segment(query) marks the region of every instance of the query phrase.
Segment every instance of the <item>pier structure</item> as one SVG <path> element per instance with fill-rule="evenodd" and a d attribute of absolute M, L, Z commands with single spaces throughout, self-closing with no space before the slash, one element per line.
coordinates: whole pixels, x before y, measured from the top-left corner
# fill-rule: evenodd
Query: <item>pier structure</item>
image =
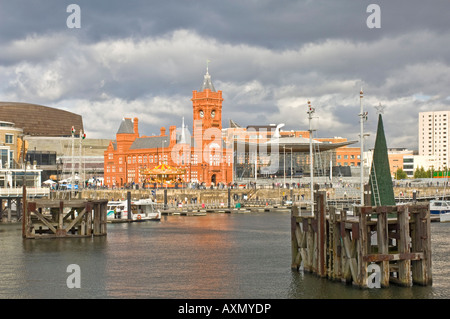
<path fill-rule="evenodd" d="M 391 283 L 403 286 L 421 285 L 426 286 L 432 285 L 430 215 L 428 205 L 368 206 L 354 206 L 354 211 L 338 210 L 334 206 L 326 207 L 326 192 L 319 191 L 314 194 L 316 204 L 314 212 L 304 212 L 295 205 L 291 208 L 291 229 L 292 269 L 306 271 L 328 279 L 350 284 L 363 288 L 386 287 Z"/>
<path fill-rule="evenodd" d="M 6 223 L 15 222 L 21 220 L 24 200 L 23 199 L 24 191 L 23 186 L 19 188 L 0 188 L 0 222 Z M 36 187 L 28 187 L 25 191 L 25 197 L 32 198 L 40 198 L 44 197 L 49 196 L 50 192 L 48 188 Z"/>
<path fill-rule="evenodd" d="M 103 236 L 107 234 L 107 229 L 106 225 L 107 219 L 107 200 L 91 200 L 93 201 L 79 200 L 59 201 L 44 199 L 36 199 L 27 202 L 25 216 L 22 220 L 22 232 L 23 238 L 29 239 L 48 238 L 80 237 Z"/>
<path fill-rule="evenodd" d="M 19 220 L 21 218 L 22 214 L 22 198 L 18 196 L 9 196 L 5 197 L 0 195 L 0 221 L 4 223 L 7 223 Z"/>

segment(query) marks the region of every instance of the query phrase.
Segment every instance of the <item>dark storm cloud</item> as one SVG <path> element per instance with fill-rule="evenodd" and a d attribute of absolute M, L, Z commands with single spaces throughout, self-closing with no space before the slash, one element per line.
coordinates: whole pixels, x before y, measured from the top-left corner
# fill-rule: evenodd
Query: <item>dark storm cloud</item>
<path fill-rule="evenodd" d="M 227 128 L 230 117 L 242 125 L 286 122 L 287 129 L 306 129 L 305 105 L 310 98 L 317 107 L 321 136 L 340 135 L 354 140 L 358 133 L 359 89 L 363 86 L 366 93 L 365 106 L 374 115 L 374 106 L 381 102 L 386 104 L 385 129 L 391 133 L 394 146 L 414 147 L 415 143 L 417 111 L 449 107 L 448 90 L 450 63 L 450 33 L 447 15 L 450 5 L 448 1 L 434 1 L 430 4 L 423 1 L 293 1 L 287 0 L 209 1 L 156 1 L 44 0 L 40 1 L 2 0 L 0 4 L 0 98 L 18 100 L 63 108 L 83 114 L 86 128 L 94 132 L 97 137 L 113 137 L 122 116 L 138 116 L 145 134 L 158 133 L 161 125 L 178 125 L 183 115 L 190 124 L 192 90 L 198 90 L 202 82 L 207 59 L 211 59 L 210 70 L 215 86 L 224 93 L 223 124 Z M 366 8 L 372 2 L 381 6 L 381 29 L 368 29 Z M 76 2 L 81 8 L 81 29 L 68 29 L 66 6 Z M 405 113 L 404 127 L 398 124 L 394 116 Z M 368 130 L 375 129 L 375 122 L 367 123 Z M 102 127 L 96 123 L 98 118 L 102 119 Z"/>
<path fill-rule="evenodd" d="M 166 33 L 179 29 L 191 29 L 202 35 L 216 38 L 229 43 L 243 43 L 277 49 L 282 49 L 308 42 L 314 42 L 331 38 L 344 38 L 358 41 L 373 40 L 388 33 L 392 35 L 423 29 L 431 29 L 446 33 L 449 28 L 447 14 L 450 7 L 448 1 L 443 0 L 430 2 L 405 0 L 389 1 L 385 0 L 371 1 L 327 1 L 323 0 L 305 1 L 280 0 L 274 1 L 238 1 L 234 0 L 226 1 L 211 0 L 187 1 L 110 0 L 106 1 L 94 0 L 44 0 L 40 1 L 18 0 L 3 0 L 0 5 L 0 40 L 5 41 L 24 37 L 32 33 L 40 33 L 57 32 L 65 27 L 67 5 L 75 3 L 81 6 L 83 28 L 88 29 L 89 33 L 82 33 L 86 40 L 99 41 L 108 38 L 143 37 Z M 377 32 L 372 32 L 364 25 L 368 16 L 366 9 L 370 3 L 380 4 L 382 11 L 382 28 Z"/>

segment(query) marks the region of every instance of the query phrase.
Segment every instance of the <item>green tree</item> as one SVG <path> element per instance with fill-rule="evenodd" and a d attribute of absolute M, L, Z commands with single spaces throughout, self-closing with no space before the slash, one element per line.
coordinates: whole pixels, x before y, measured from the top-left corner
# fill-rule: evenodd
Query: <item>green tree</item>
<path fill-rule="evenodd" d="M 396 174 L 396 178 L 397 180 L 406 179 L 407 177 L 406 171 L 405 173 L 402 168 L 398 168 Z"/>
<path fill-rule="evenodd" d="M 415 170 L 414 174 L 414 178 L 425 178 L 430 177 L 430 173 L 429 170 L 427 171 L 424 170 L 423 166 Z"/>

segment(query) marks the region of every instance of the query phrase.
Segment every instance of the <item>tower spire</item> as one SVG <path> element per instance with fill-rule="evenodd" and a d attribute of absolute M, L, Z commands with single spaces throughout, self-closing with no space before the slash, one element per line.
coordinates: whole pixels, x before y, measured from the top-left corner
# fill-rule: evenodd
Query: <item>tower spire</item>
<path fill-rule="evenodd" d="M 200 91 L 205 91 L 203 90 L 208 89 L 212 92 L 216 92 L 216 91 L 213 84 L 212 85 L 211 77 L 209 73 L 209 66 L 210 60 L 207 60 L 206 69 L 206 73 L 204 76 L 204 80 L 201 88 Z"/>

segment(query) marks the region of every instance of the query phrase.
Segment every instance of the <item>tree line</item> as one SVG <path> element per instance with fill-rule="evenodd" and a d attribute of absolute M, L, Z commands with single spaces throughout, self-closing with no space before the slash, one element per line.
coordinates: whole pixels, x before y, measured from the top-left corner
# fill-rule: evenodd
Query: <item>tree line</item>
<path fill-rule="evenodd" d="M 422 166 L 414 171 L 414 173 L 413 177 L 416 178 L 432 178 L 433 176 L 438 177 L 444 177 L 449 176 L 450 178 L 450 172 L 447 171 L 447 169 L 441 170 L 430 170 L 432 169 L 425 170 Z M 408 178 L 407 174 L 403 170 L 402 168 L 398 168 L 395 175 L 395 179 L 399 180 Z"/>

